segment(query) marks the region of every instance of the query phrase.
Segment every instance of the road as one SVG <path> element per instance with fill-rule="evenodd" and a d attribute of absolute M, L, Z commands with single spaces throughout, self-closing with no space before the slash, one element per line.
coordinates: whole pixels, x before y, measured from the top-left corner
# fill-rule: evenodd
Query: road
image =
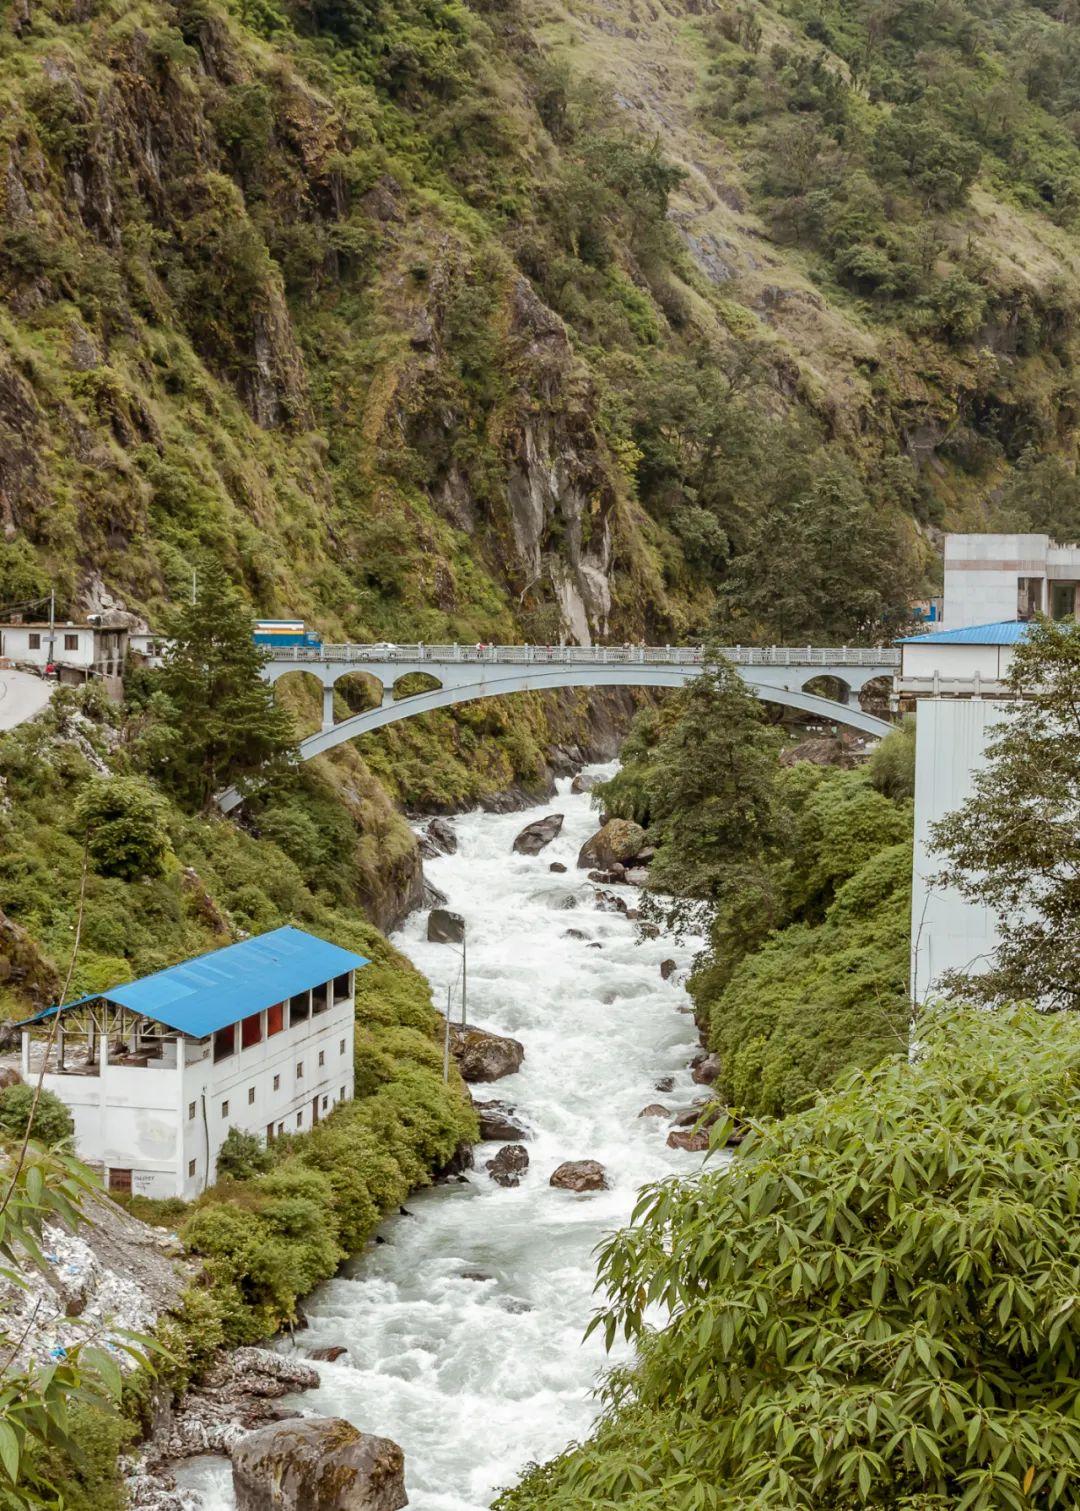
<path fill-rule="evenodd" d="M 38 713 L 48 704 L 56 685 L 32 674 L 11 670 L 0 670 L 0 732 L 10 730 Z"/>

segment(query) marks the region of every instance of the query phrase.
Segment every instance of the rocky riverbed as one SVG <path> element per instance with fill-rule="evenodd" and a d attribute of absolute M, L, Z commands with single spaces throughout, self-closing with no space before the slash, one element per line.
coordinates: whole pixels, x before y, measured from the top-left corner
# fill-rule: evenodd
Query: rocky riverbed
<path fill-rule="evenodd" d="M 516 1042 L 522 1051 L 483 1047 L 482 1038 L 455 1031 L 452 1048 L 476 1062 L 474 1092 L 492 1139 L 476 1149 L 470 1171 L 409 1200 L 407 1212 L 385 1224 L 378 1243 L 309 1299 L 309 1327 L 281 1350 L 301 1360 L 320 1350 L 318 1387 L 283 1403 L 303 1412 L 339 1417 L 402 1446 L 409 1503 L 415 1511 L 483 1511 L 530 1459 L 547 1457 L 587 1431 L 596 1409 L 591 1391 L 606 1358 L 598 1340 L 581 1341 L 594 1302 L 592 1250 L 604 1233 L 626 1220 L 643 1182 L 700 1165 L 700 1143 L 673 1122 L 708 1088 L 690 1072 L 700 1047 L 682 980 L 698 941 L 641 937 L 631 917 L 639 894 L 622 880 L 590 881 L 578 857 L 599 824 L 588 795 L 563 780 L 556 798 L 531 812 L 468 814 L 451 821 L 455 843 L 432 846 L 426 864 L 430 880 L 465 921 L 468 962 L 468 1025 Z M 455 1020 L 462 1016 L 460 944 L 429 939 L 427 915 L 417 912 L 394 939 L 430 978 L 439 1004 L 451 987 Z M 224 1461 L 202 1460 L 181 1469 L 181 1482 L 198 1489 L 203 1511 L 234 1507 L 229 1467 Z M 563 822 L 542 825 L 544 844 L 513 848 L 525 827 L 554 814 Z M 647 1104 L 663 1111 L 639 1118 Z"/>

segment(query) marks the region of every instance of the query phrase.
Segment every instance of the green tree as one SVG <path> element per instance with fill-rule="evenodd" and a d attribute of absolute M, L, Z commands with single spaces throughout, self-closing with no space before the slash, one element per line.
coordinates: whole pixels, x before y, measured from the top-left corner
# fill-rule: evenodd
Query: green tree
<path fill-rule="evenodd" d="M 37 1103 L 35 1108 L 35 1089 L 21 1082 L 0 1089 L 0 1139 L 21 1142 L 26 1135 L 28 1122 L 33 1111 L 33 1121 L 29 1135 L 41 1145 L 52 1146 L 72 1137 L 74 1133 L 74 1123 L 68 1108 L 57 1096 L 43 1088 L 37 1094 Z"/>
<path fill-rule="evenodd" d="M 910 1511 L 1070 1508 L 1080 1503 L 1080 1321 L 1075 1280 L 1080 1261 L 1080 1224 L 1076 1223 L 1075 1102 L 1080 1066 L 1080 1020 L 1056 1021 L 1022 1010 L 924 1016 L 915 1063 L 901 1057 L 860 1075 L 804 1113 L 758 1127 L 727 1168 L 646 1188 L 629 1226 L 602 1249 L 599 1276 L 608 1298 L 595 1323 L 611 1342 L 623 1331 L 639 1345 L 638 1362 L 609 1381 L 605 1413 L 591 1440 L 531 1475 L 496 1503 L 500 1511 L 579 1511 L 582 1506 L 618 1506 L 621 1511 L 758 1511 L 762 1508 L 889 1508 Z M 669 1319 L 663 1332 L 651 1330 L 657 1310 Z"/>
<path fill-rule="evenodd" d="M 1046 1008 L 1080 1008 L 1080 627 L 1069 621 L 1058 623 L 1039 620 L 1016 650 L 1006 680 L 1011 697 L 988 745 L 986 767 L 975 774 L 973 796 L 932 828 L 933 846 L 946 862 L 938 884 L 955 886 L 964 897 L 998 912 L 1000 944 L 985 973 L 953 978 L 949 986 L 983 1000 L 1029 999 Z"/>
<path fill-rule="evenodd" d="M 218 1153 L 216 1165 L 216 1179 L 248 1180 L 271 1169 L 273 1164 L 273 1152 L 265 1147 L 257 1135 L 246 1132 L 236 1127 L 230 1127 Z"/>
<path fill-rule="evenodd" d="M 1059 542 L 1071 542 L 1080 539 L 1080 482 L 1075 467 L 1059 457 L 1028 447 L 1021 455 L 1015 468 L 1003 483 L 999 498 L 999 517 L 1002 528 L 1044 532 Z"/>
<path fill-rule="evenodd" d="M 745 686 L 732 666 L 721 658 L 673 698 L 667 728 L 653 750 L 645 787 L 651 834 L 658 848 L 649 876 L 654 902 L 673 927 L 704 929 L 718 906 L 747 898 L 750 877 L 760 869 L 765 853 L 778 837 L 775 792 L 779 735 L 770 728 L 759 700 Z"/>
<path fill-rule="evenodd" d="M 142 777 L 94 777 L 83 789 L 76 802 L 75 813 L 78 829 L 85 835 L 89 856 L 100 874 L 131 880 L 160 875 L 170 848 L 167 826 L 167 803 Z"/>
<path fill-rule="evenodd" d="M 206 807 L 220 789 L 232 782 L 242 787 L 283 772 L 297 754 L 292 722 L 260 675 L 266 654 L 253 642 L 251 608 L 231 584 L 220 565 L 209 560 L 200 572 L 197 598 L 174 615 L 169 630 L 171 641 L 159 681 L 169 703 L 149 742 L 149 757 L 161 776 L 191 806 Z"/>

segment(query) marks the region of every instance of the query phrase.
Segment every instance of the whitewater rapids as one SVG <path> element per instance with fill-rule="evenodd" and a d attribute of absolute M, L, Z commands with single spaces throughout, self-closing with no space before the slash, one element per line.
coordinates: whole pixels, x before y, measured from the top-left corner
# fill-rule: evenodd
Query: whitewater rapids
<path fill-rule="evenodd" d="M 492 1183 L 483 1166 L 499 1145 L 480 1145 L 467 1183 L 442 1186 L 410 1198 L 408 1213 L 384 1223 L 377 1243 L 306 1300 L 310 1328 L 296 1337 L 301 1351 L 343 1343 L 349 1351 L 335 1363 L 319 1363 L 321 1386 L 294 1401 L 305 1412 L 346 1417 L 363 1430 L 391 1437 L 404 1448 L 411 1511 L 481 1511 L 533 1461 L 551 1457 L 587 1433 L 598 1409 L 592 1390 L 607 1361 L 600 1339 L 581 1340 L 594 1306 L 594 1248 L 604 1235 L 627 1220 L 642 1183 L 699 1168 L 702 1157 L 666 1148 L 666 1122 L 637 1117 L 647 1103 L 683 1106 L 697 1093 L 687 1066 L 698 1045 L 682 977 L 700 941 L 640 940 L 633 921 L 596 907 L 596 889 L 575 866 L 579 848 L 598 825 L 588 795 L 571 795 L 567 780 L 546 806 L 506 815 L 474 813 L 455 818 L 458 852 L 426 863 L 427 875 L 468 923 L 468 1020 L 522 1041 L 527 1053 L 518 1074 L 472 1090 L 476 1098 L 512 1102 L 530 1131 L 528 1172 L 520 1188 L 507 1190 Z M 460 1014 L 459 955 L 454 947 L 426 942 L 426 913 L 413 914 L 393 940 L 427 976 L 440 1007 L 453 984 L 455 1014 Z M 202 1511 L 226 1511 L 234 1505 L 227 1462 L 201 1459 L 184 1466 L 177 1479 L 198 1494 Z M 547 1178 L 563 1160 L 598 1159 L 606 1168 L 611 1190 L 583 1197 L 552 1188 Z M 535 858 L 512 853 L 513 837 L 530 821 L 550 811 L 564 814 L 562 834 Z M 667 983 L 659 975 L 665 957 L 679 966 Z M 673 1075 L 674 1091 L 658 1093 L 655 1082 Z M 634 905 L 634 888 L 612 888 Z M 549 871 L 556 860 L 567 866 L 565 875 Z"/>

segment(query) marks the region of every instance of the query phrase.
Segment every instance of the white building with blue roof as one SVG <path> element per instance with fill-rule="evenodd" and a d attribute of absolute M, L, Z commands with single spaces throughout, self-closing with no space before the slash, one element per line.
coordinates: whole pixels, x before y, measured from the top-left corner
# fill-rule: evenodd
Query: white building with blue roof
<path fill-rule="evenodd" d="M 22 1066 L 25 1079 L 36 1078 L 45 1059 L 44 1086 L 66 1104 L 74 1117 L 77 1154 L 100 1172 L 108 1189 L 152 1196 L 193 1198 L 215 1180 L 218 1151 L 231 1127 L 267 1140 L 310 1129 L 339 1102 L 352 1098 L 355 972 L 370 963 L 364 957 L 292 927 L 283 927 L 189 960 L 146 977 L 40 1013 L 22 1025 Z"/>
<path fill-rule="evenodd" d="M 914 842 L 911 936 L 911 994 L 916 1003 L 933 997 L 946 971 L 976 974 L 987 967 L 999 943 L 997 914 L 992 910 L 964 899 L 954 888 L 934 885 L 945 861 L 931 850 L 931 827 L 972 795 L 975 774 L 985 766 L 987 745 L 1011 695 L 1006 681 L 1015 651 L 1029 633 L 1029 623 L 1015 618 L 971 626 L 953 609 L 954 627 L 900 639 L 901 665 L 895 688 L 903 705 L 915 701 L 917 707 Z"/>

